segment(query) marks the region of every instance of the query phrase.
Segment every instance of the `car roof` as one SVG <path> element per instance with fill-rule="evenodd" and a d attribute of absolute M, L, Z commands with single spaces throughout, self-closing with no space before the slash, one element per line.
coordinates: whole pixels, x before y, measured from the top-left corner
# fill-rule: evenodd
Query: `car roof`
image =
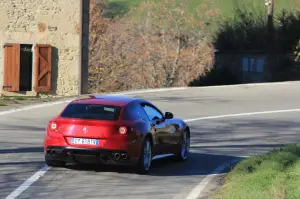
<path fill-rule="evenodd" d="M 125 96 L 111 95 L 89 95 L 89 96 L 81 98 L 76 99 L 71 103 L 84 104 L 102 104 L 118 106 L 125 106 L 131 102 L 136 101 L 144 101 L 144 100 L 137 98 Z"/>

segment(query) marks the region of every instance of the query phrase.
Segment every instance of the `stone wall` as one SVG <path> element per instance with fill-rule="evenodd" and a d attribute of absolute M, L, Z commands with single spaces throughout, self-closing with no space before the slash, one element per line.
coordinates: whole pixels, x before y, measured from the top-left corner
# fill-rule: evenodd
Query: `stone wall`
<path fill-rule="evenodd" d="M 0 0 L 0 43 L 2 47 L 4 43 L 43 44 L 50 44 L 53 46 L 52 69 L 52 87 L 54 94 L 63 95 L 77 95 L 79 90 L 80 54 L 80 9 L 80 0 Z M 3 49 L 1 46 L 0 51 L 0 76 L 0 80 L 3 78 Z M 0 81 L 0 87 L 1 85 L 3 81 Z"/>

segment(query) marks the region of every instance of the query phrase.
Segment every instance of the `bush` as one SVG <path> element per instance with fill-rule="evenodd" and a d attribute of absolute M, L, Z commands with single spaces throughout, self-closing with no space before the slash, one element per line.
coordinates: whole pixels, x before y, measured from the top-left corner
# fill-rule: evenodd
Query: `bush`
<path fill-rule="evenodd" d="M 224 18 L 219 25 L 219 28 L 214 38 L 214 42 L 215 48 L 221 51 L 224 50 L 230 50 L 234 51 L 245 50 L 252 50 L 265 49 L 266 43 L 267 32 L 266 31 L 265 8 L 263 4 L 255 4 L 254 2 L 248 3 L 241 1 L 235 1 L 235 6 L 234 11 L 232 17 Z"/>
<path fill-rule="evenodd" d="M 186 5 L 186 1 L 176 1 L 167 0 L 157 3 L 154 1 L 146 1 L 136 8 L 128 13 L 127 17 L 115 20 L 102 20 L 98 18 L 94 18 L 94 23 L 98 23 L 97 29 L 91 30 L 91 44 L 89 66 L 89 92 L 96 93 L 102 92 L 135 89 L 178 86 L 186 86 L 191 80 L 195 79 L 213 65 L 214 55 L 214 49 L 211 43 L 209 24 L 218 14 L 216 9 L 207 9 L 208 5 L 203 4 L 193 12 L 187 11 Z"/>
<path fill-rule="evenodd" d="M 233 17 L 226 18 L 220 23 L 218 31 L 214 38 L 214 44 L 216 49 L 221 50 L 241 51 L 244 50 L 267 50 L 270 43 L 268 43 L 270 37 L 267 31 L 266 12 L 264 4 L 257 4 L 254 2 L 250 3 L 246 3 L 242 1 L 236 1 Z M 274 18 L 274 40 L 272 44 L 274 52 L 291 52 L 294 46 L 299 39 L 300 31 L 300 10 L 296 10 L 297 6 L 291 11 L 284 10 L 276 12 Z"/>
<path fill-rule="evenodd" d="M 294 54 L 295 56 L 295 58 L 296 61 L 300 61 L 300 39 L 295 48 Z"/>
<path fill-rule="evenodd" d="M 234 75 L 230 69 L 224 67 L 219 69 L 213 68 L 209 70 L 198 78 L 190 82 L 189 86 L 205 86 L 224 85 L 231 85 L 241 83 L 237 77 L 238 76 Z"/>

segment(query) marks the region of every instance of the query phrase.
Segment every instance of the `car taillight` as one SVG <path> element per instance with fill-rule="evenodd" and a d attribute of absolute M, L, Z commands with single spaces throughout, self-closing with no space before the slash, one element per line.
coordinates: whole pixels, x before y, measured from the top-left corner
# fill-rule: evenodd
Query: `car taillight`
<path fill-rule="evenodd" d="M 58 126 L 56 122 L 50 122 L 49 126 L 51 130 L 57 130 L 58 128 Z"/>
<path fill-rule="evenodd" d="M 124 135 L 127 134 L 128 130 L 125 126 L 121 126 L 119 129 L 119 133 Z"/>

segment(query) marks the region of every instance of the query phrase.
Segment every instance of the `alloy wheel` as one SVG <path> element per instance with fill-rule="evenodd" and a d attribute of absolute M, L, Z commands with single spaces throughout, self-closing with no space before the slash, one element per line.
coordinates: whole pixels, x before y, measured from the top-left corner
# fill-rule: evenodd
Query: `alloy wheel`
<path fill-rule="evenodd" d="M 183 137 L 181 149 L 181 155 L 182 159 L 186 159 L 188 155 L 190 147 L 190 139 L 187 132 L 184 132 Z"/>
<path fill-rule="evenodd" d="M 144 147 L 144 159 L 143 163 L 145 170 L 149 170 L 151 164 L 152 158 L 152 153 L 151 144 L 149 140 L 146 140 Z"/>

